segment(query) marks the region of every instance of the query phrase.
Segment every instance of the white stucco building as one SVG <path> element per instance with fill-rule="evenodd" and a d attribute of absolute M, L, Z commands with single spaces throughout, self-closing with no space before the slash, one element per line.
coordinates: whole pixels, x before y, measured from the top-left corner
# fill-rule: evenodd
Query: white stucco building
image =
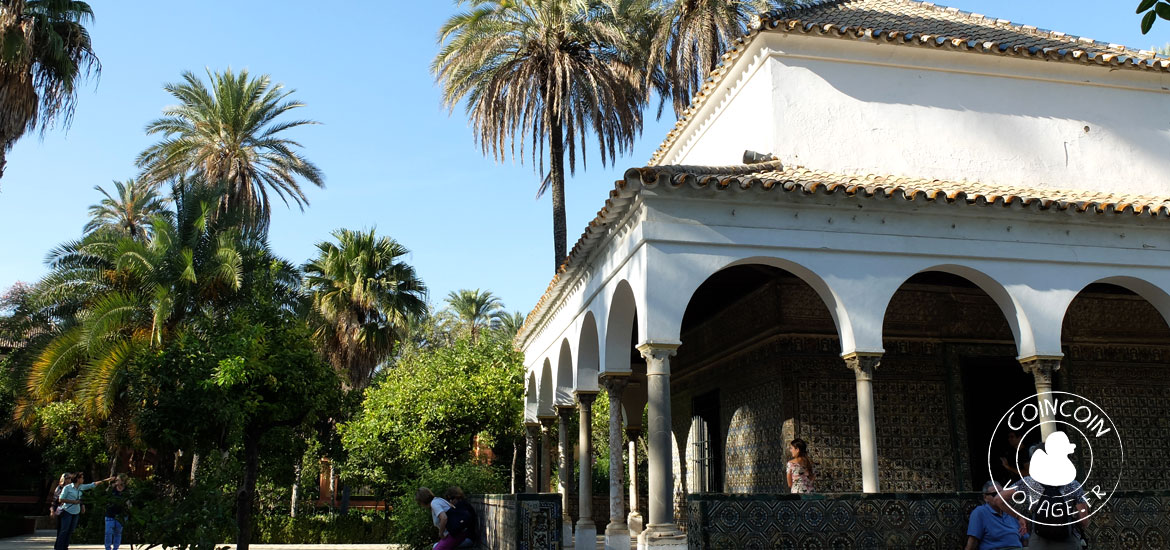
<path fill-rule="evenodd" d="M 1153 373 L 1151 397 L 1170 395 L 1160 349 L 1169 350 L 1164 318 L 1170 318 L 1170 108 L 1170 60 L 1116 46 L 909 0 L 845 0 L 765 14 L 725 60 L 646 167 L 628 170 L 574 248 L 515 340 L 526 356 L 530 463 L 538 465 L 538 430 L 560 418 L 563 436 L 573 414 L 587 421 L 594 394 L 608 390 L 612 408 L 611 472 L 623 471 L 622 433 L 645 436 L 649 447 L 649 518 L 627 516 L 621 475 L 612 476 L 608 527 L 583 517 L 566 525 L 566 543 L 605 533 L 608 547 L 628 544 L 631 526 L 642 547 L 687 545 L 679 514 L 686 493 L 740 493 L 774 485 L 790 437 L 805 437 L 838 492 L 962 492 L 978 481 L 976 444 L 989 445 L 972 418 L 989 414 L 971 393 L 981 375 L 1010 376 L 985 365 L 1013 358 L 1034 384 L 1013 393 L 1050 391 L 1072 345 L 1126 345 L 1136 369 Z M 950 413 L 936 442 L 902 443 L 899 434 L 883 435 L 883 407 L 897 412 L 899 395 L 926 395 Z M 1069 328 L 1077 298 L 1134 312 L 1132 328 L 1125 314 L 1111 313 L 1118 338 L 1097 338 L 1103 330 Z M 920 379 L 908 375 L 883 387 L 884 356 L 925 343 Z M 578 484 L 582 508 L 588 510 L 589 480 L 569 481 L 572 459 L 588 460 L 588 428 L 580 429 L 582 456 L 568 457 L 571 441 L 561 438 L 560 493 Z M 816 412 L 827 402 L 848 404 L 849 426 Z M 954 319 L 988 316 L 987 328 L 938 328 Z M 1132 437 L 1156 440 L 1166 429 L 1133 421 Z M 758 398 L 780 412 L 763 412 L 749 392 L 774 380 L 776 391 Z M 528 488 L 547 490 L 548 468 L 533 468 Z M 1087 365 L 1064 383 L 1079 388 L 1095 375 Z M 821 366 L 825 353 L 838 357 L 839 372 Z M 813 355 L 804 343 L 817 339 L 830 349 Z M 743 165 L 746 150 L 772 159 Z M 1015 347 L 992 358 L 985 351 L 1001 344 Z M 1170 476 L 1151 461 L 1149 479 Z M 641 410 L 648 404 L 648 425 L 641 431 Z M 783 368 L 784 354 L 803 358 Z M 914 313 L 916 306 L 949 313 Z M 913 461 L 938 454 L 937 464 Z"/>

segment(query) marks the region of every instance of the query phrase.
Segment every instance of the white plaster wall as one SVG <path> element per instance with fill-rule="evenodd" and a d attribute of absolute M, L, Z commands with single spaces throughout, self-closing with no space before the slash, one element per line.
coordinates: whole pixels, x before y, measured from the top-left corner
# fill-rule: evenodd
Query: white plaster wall
<path fill-rule="evenodd" d="M 848 174 L 869 173 L 1035 187 L 1096 190 L 1170 196 L 1170 167 L 1165 158 L 1170 145 L 1170 77 L 1150 71 L 1124 70 L 827 38 L 769 33 L 759 36 L 734 69 L 743 73 L 728 80 L 698 115 L 666 157 L 664 164 L 723 165 L 739 163 L 743 150 L 772 145 L 771 152 L 787 163 Z M 767 57 L 766 68 L 753 69 L 753 58 Z"/>
<path fill-rule="evenodd" d="M 1061 327 L 1068 304 L 1085 285 L 1115 277 L 1129 278 L 1125 285 L 1150 301 L 1165 314 L 1170 314 L 1170 241 L 1165 219 L 1145 219 L 1130 215 L 1093 215 L 924 202 L 915 207 L 904 202 L 830 196 L 810 197 L 774 192 L 721 192 L 712 198 L 708 192 L 679 190 L 645 198 L 649 213 L 641 231 L 647 241 L 647 286 L 647 339 L 668 341 L 677 338 L 690 295 L 715 271 L 740 262 L 767 263 L 789 270 L 810 283 L 833 313 L 842 342 L 842 352 L 881 351 L 885 308 L 901 284 L 920 270 L 940 270 L 955 273 L 981 286 L 1000 305 L 1013 330 L 1020 356 L 1061 354 Z"/>

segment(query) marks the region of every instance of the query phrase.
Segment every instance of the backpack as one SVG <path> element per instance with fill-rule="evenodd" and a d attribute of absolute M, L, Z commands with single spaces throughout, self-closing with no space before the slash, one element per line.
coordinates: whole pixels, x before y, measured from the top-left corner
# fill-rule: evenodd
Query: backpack
<path fill-rule="evenodd" d="M 1052 506 L 1038 507 L 1034 517 L 1036 521 L 1055 525 L 1046 525 L 1039 523 L 1034 523 L 1035 529 L 1035 534 L 1049 541 L 1066 541 L 1071 538 L 1072 530 L 1072 525 L 1058 525 L 1069 521 L 1068 516 L 1054 516 L 1051 512 Z M 1061 494 L 1061 487 L 1044 486 L 1043 501 L 1052 504 L 1063 501 Z"/>
<path fill-rule="evenodd" d="M 459 500 L 452 504 L 452 508 L 446 512 L 447 518 L 447 531 L 452 535 L 467 537 L 471 536 L 476 528 L 477 522 L 476 514 L 474 509 L 469 503 L 464 500 Z"/>

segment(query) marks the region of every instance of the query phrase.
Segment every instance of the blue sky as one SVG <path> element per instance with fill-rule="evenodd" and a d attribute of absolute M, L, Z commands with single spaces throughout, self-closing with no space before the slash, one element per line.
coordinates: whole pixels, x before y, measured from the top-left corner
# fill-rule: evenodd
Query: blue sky
<path fill-rule="evenodd" d="M 475 145 L 461 109 L 450 115 L 440 106 L 439 94 L 427 67 L 436 51 L 435 30 L 456 8 L 445 0 L 328 3 L 301 1 L 209 0 L 192 4 L 143 0 L 90 0 L 98 19 L 90 30 L 103 67 L 100 81 L 84 86 L 71 128 L 24 138 L 10 153 L 0 188 L 0 291 L 17 281 L 34 281 L 44 274 L 43 257 L 54 245 L 79 237 L 88 206 L 101 198 L 92 187 L 135 176 L 134 157 L 151 142 L 142 129 L 173 101 L 162 89 L 163 83 L 177 81 L 184 70 L 235 68 L 270 74 L 308 105 L 297 114 L 323 123 L 294 131 L 306 154 L 325 171 L 327 188 L 306 190 L 311 204 L 306 210 L 277 208 L 272 220 L 271 243 L 277 253 L 299 265 L 314 254 L 314 246 L 336 228 L 376 228 L 412 249 L 411 261 L 431 290 L 431 301 L 439 304 L 449 291 L 461 288 L 491 289 L 511 310 L 529 311 L 552 276 L 551 210 L 548 196 L 535 200 L 538 179 L 529 165 L 485 159 Z M 1141 48 L 1170 41 L 1170 22 L 1160 21 L 1148 37 L 1140 34 L 1135 1 L 1115 2 L 1092 0 L 954 0 L 938 3 L 1022 23 Z M 627 167 L 643 165 L 674 123 L 670 115 L 654 122 L 652 113 L 633 152 L 604 170 L 595 151 L 589 151 L 589 168 L 567 182 L 569 247 L 601 207 L 614 182 Z"/>

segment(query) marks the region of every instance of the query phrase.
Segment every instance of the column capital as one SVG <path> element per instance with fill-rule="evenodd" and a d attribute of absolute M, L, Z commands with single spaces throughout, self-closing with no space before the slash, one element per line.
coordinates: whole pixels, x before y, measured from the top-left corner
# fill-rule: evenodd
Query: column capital
<path fill-rule="evenodd" d="M 610 397 L 620 396 L 629 383 L 630 379 L 631 373 L 627 372 L 608 372 L 599 374 L 599 382 L 607 391 Z"/>
<path fill-rule="evenodd" d="M 574 393 L 579 405 L 591 406 L 596 399 L 597 395 L 597 392 L 587 391 L 581 391 L 579 390 Z"/>
<path fill-rule="evenodd" d="M 1040 386 L 1045 386 L 1051 390 L 1054 372 L 1059 370 L 1062 356 L 1046 356 L 1037 355 L 1019 359 L 1019 361 L 1024 371 L 1033 375 L 1037 384 L 1038 393 L 1044 393 L 1044 389 Z"/>
<path fill-rule="evenodd" d="M 853 371 L 858 380 L 872 380 L 873 374 L 880 363 L 882 356 L 880 353 L 861 352 L 853 352 L 842 356 L 848 368 Z"/>
<path fill-rule="evenodd" d="M 638 345 L 636 348 L 645 360 L 663 360 L 675 355 L 681 344 L 677 343 L 648 342 Z"/>
<path fill-rule="evenodd" d="M 557 418 L 556 416 L 539 416 L 538 419 L 540 425 L 546 429 L 551 429 L 555 422 Z"/>
<path fill-rule="evenodd" d="M 626 427 L 625 432 L 626 430 L 627 439 L 631 442 L 635 442 L 641 435 L 642 431 L 642 427 Z"/>
<path fill-rule="evenodd" d="M 538 430 L 541 426 L 540 422 L 525 421 L 523 426 L 527 429 L 534 429 Z"/>
<path fill-rule="evenodd" d="M 567 420 L 570 419 L 576 407 L 570 404 L 571 405 L 556 405 L 555 410 L 557 414 L 557 417 L 563 420 Z"/>

